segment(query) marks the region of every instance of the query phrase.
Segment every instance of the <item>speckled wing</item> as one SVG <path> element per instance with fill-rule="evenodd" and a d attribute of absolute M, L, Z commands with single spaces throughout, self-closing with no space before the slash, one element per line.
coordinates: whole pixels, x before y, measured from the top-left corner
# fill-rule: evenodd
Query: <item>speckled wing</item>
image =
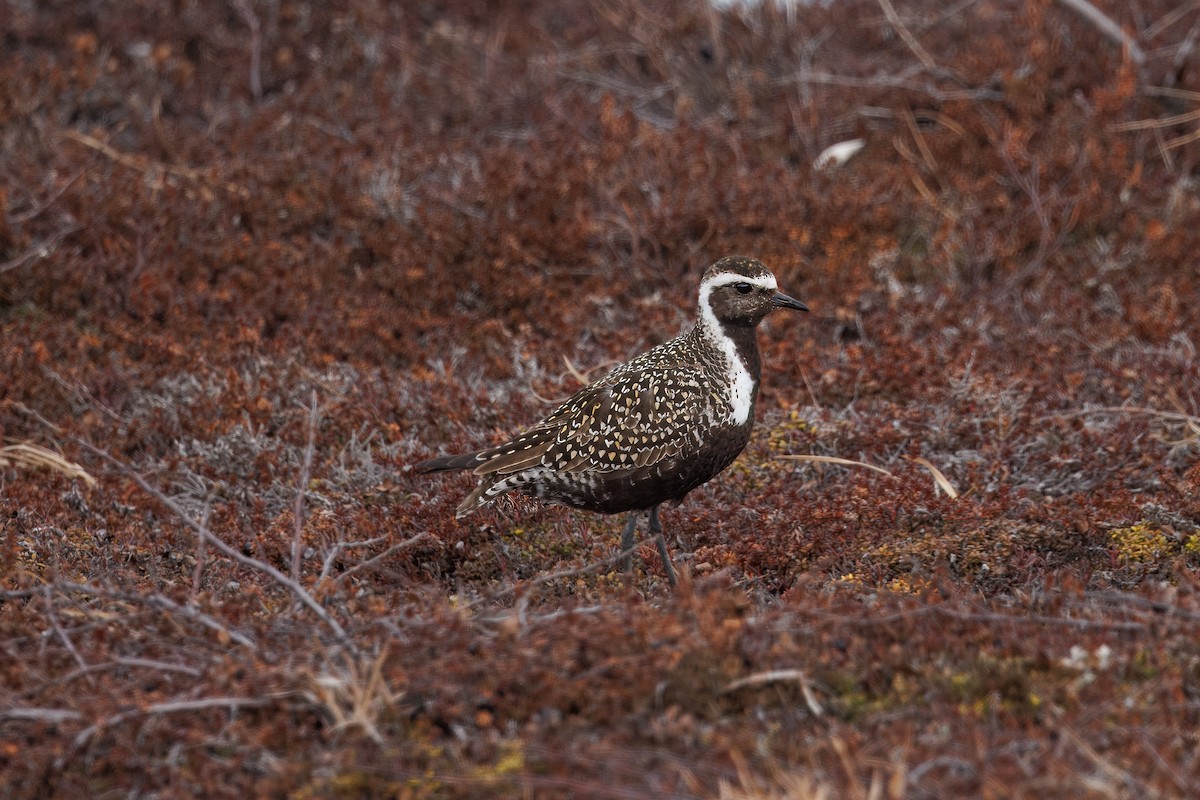
<path fill-rule="evenodd" d="M 706 401 L 705 376 L 699 367 L 624 369 L 580 391 L 543 421 L 510 442 L 477 456 L 482 463 L 473 471 L 481 475 L 505 475 L 539 467 L 562 473 L 592 472 L 605 473 L 641 468 L 684 454 L 699 447 L 712 416 Z"/>

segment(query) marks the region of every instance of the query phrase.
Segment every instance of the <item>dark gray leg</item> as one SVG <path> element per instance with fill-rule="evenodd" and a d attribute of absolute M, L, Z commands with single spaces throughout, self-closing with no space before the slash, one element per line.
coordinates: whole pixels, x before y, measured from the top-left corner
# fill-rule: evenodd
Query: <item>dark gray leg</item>
<path fill-rule="evenodd" d="M 639 511 L 630 512 L 625 528 L 624 528 L 620 546 L 622 552 L 630 551 L 636 542 L 635 536 L 638 518 L 641 512 Z M 623 570 L 629 573 L 632 569 L 632 553 L 627 552 L 622 561 Z"/>
<path fill-rule="evenodd" d="M 651 508 L 649 519 L 649 531 L 654 537 L 662 562 L 664 571 L 670 585 L 674 587 L 677 582 L 676 576 L 662 531 L 662 527 L 658 515 L 658 505 Z"/>

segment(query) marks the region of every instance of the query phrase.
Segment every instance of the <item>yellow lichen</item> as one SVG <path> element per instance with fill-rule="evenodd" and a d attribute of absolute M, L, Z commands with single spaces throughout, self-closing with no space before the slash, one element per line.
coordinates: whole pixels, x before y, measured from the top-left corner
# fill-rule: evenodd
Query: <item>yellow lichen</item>
<path fill-rule="evenodd" d="M 912 594 L 918 594 L 927 588 L 929 584 L 929 580 L 900 576 L 893 579 L 886 584 L 886 588 L 890 591 L 897 593 Z"/>
<path fill-rule="evenodd" d="M 477 766 L 473 769 L 474 777 L 486 783 L 498 781 L 524 771 L 525 765 L 523 743 L 516 740 L 507 740 L 501 744 L 495 760 L 490 763 Z"/>
<path fill-rule="evenodd" d="M 1109 535 L 1117 555 L 1128 562 L 1141 563 L 1156 562 L 1170 556 L 1175 548 L 1176 541 L 1151 523 L 1139 522 L 1131 526 L 1112 530 Z"/>

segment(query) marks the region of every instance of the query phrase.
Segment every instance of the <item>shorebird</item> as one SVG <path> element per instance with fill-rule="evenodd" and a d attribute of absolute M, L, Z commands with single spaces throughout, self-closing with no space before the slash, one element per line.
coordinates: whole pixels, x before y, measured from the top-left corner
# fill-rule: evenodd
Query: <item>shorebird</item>
<path fill-rule="evenodd" d="M 703 273 L 698 292 L 698 321 L 689 331 L 642 354 L 577 392 L 540 422 L 502 444 L 473 452 L 430 459 L 413 466 L 418 473 L 468 469 L 483 480 L 457 507 L 456 517 L 463 517 L 506 492 L 515 491 L 556 504 L 606 514 L 630 512 L 621 540 L 622 551 L 632 551 L 639 516 L 645 512 L 670 585 L 676 581 L 657 510 L 664 501 L 680 501 L 692 490 L 719 474 L 742 452 L 751 435 L 761 370 L 756 328 L 773 309 L 809 310 L 804 303 L 779 292 L 775 276 L 759 261 L 737 255 L 720 259 Z"/>

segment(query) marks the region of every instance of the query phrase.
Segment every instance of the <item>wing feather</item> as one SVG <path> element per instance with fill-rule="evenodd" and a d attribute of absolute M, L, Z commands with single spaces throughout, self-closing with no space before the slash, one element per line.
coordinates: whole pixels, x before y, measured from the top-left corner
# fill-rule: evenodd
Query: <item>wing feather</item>
<path fill-rule="evenodd" d="M 509 442 L 478 453 L 475 475 L 502 476 L 540 467 L 562 472 L 589 472 L 608 473 L 640 468 L 685 455 L 700 445 L 703 430 L 713 418 L 712 399 L 705 387 L 708 380 L 700 366 L 654 367 L 615 373 L 579 391 L 542 421 Z"/>

